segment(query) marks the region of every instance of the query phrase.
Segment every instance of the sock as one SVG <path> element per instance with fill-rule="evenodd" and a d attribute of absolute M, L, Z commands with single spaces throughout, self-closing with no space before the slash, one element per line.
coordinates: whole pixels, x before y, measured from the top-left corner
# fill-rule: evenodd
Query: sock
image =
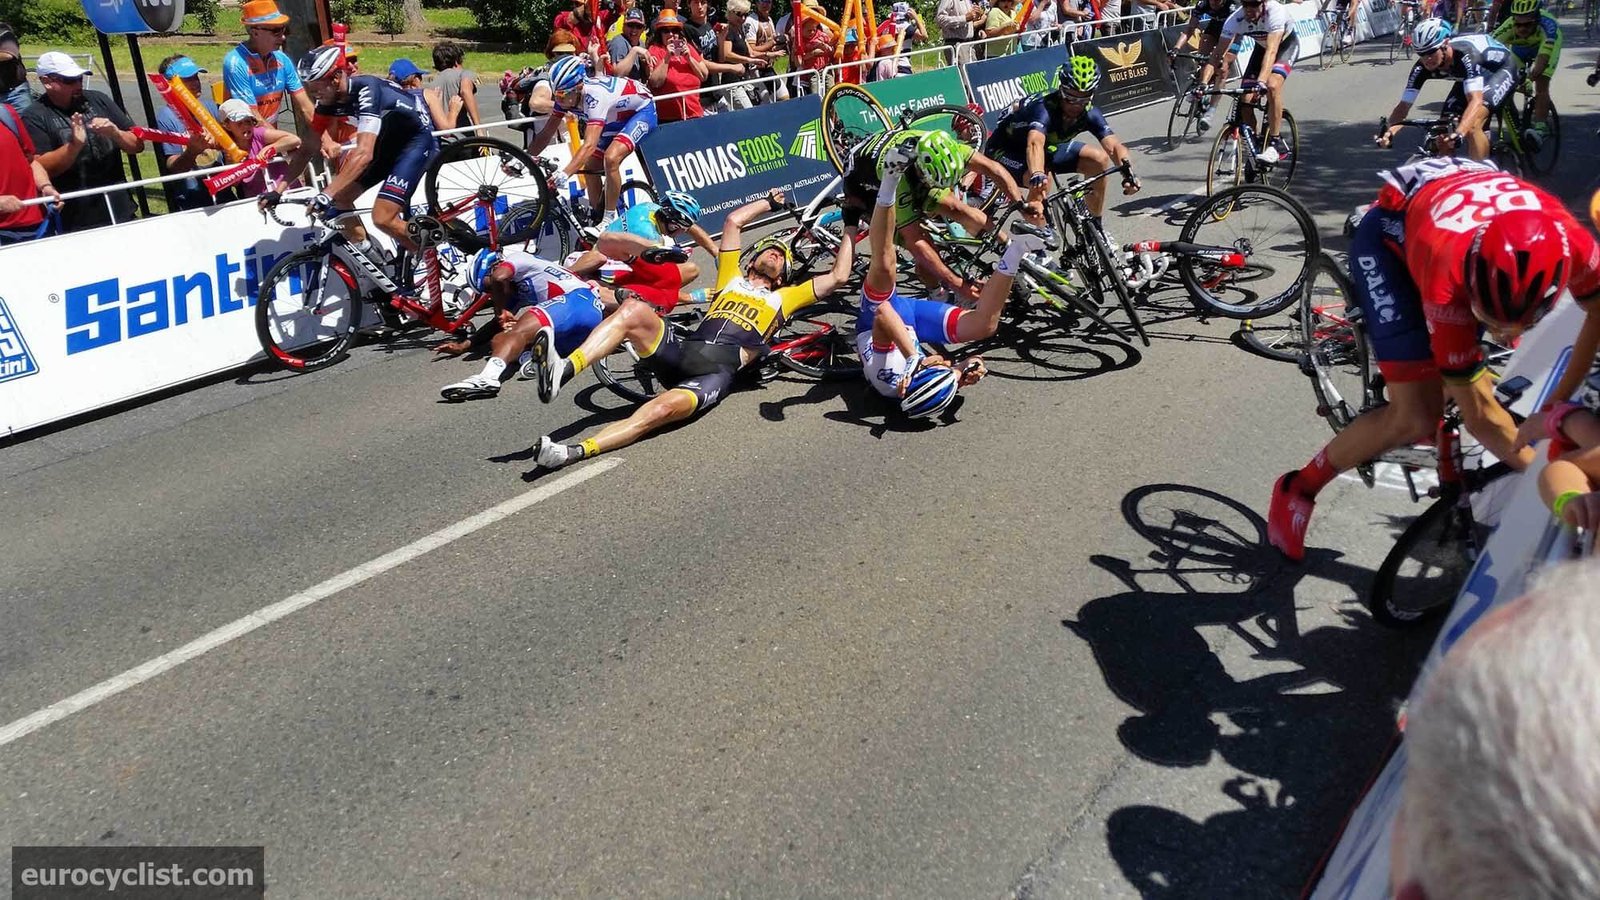
<path fill-rule="evenodd" d="M 569 448 L 577 453 L 579 459 L 586 459 L 597 455 L 601 452 L 596 439 L 586 439 L 579 444 Z"/>
<path fill-rule="evenodd" d="M 506 362 L 496 357 L 491 357 L 485 364 L 480 377 L 497 381 L 502 380 L 504 371 L 506 367 Z"/>
<path fill-rule="evenodd" d="M 995 269 L 997 273 L 1005 276 L 1014 277 L 1017 271 L 1019 263 L 1024 254 L 1020 241 L 1011 241 L 1007 245 L 1003 255 Z"/>
<path fill-rule="evenodd" d="M 562 380 L 564 382 L 584 371 L 588 365 L 586 354 L 579 348 L 563 361 L 569 370 L 564 370 L 565 376 Z"/>
<path fill-rule="evenodd" d="M 876 202 L 878 206 L 891 207 L 895 205 L 898 188 L 901 178 L 901 174 L 891 174 L 885 176 L 880 186 Z"/>
<path fill-rule="evenodd" d="M 1302 469 L 1295 473 L 1290 482 L 1290 487 L 1307 498 L 1314 498 L 1318 492 L 1337 476 L 1338 472 L 1327 460 L 1325 449 L 1319 451 Z"/>

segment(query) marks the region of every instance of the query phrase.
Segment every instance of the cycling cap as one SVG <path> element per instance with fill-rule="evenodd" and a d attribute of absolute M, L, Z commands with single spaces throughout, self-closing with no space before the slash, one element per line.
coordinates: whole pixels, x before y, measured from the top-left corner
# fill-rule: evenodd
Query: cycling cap
<path fill-rule="evenodd" d="M 1539 321 L 1551 308 L 1567 284 L 1571 243 L 1565 224 L 1546 212 L 1534 210 L 1512 210 L 1497 215 L 1475 233 L 1466 262 L 1466 282 L 1470 292 L 1472 312 L 1486 324 L 1526 328 Z"/>
<path fill-rule="evenodd" d="M 935 189 L 948 189 L 956 184 L 965 166 L 960 150 L 961 145 L 950 133 L 940 130 L 926 132 L 917 142 L 914 162 L 921 176 L 928 186 Z"/>
<path fill-rule="evenodd" d="M 503 261 L 502 253 L 489 249 L 485 249 L 478 252 L 472 260 L 469 279 L 472 287 L 479 292 L 484 291 L 486 279 L 493 269 Z"/>
<path fill-rule="evenodd" d="M 661 213 L 670 222 L 674 222 L 686 228 L 697 223 L 701 214 L 701 204 L 692 196 L 682 191 L 668 191 L 662 196 Z"/>
<path fill-rule="evenodd" d="M 1452 28 L 1448 23 L 1439 18 L 1428 18 L 1418 23 L 1415 27 L 1413 33 L 1413 48 L 1420 54 L 1429 52 L 1447 42 L 1452 34 Z"/>
<path fill-rule="evenodd" d="M 342 49 L 337 46 L 320 46 L 309 51 L 300 60 L 297 67 L 298 75 L 303 82 L 317 81 L 329 76 L 339 69 L 347 67 Z"/>
<path fill-rule="evenodd" d="M 910 384 L 900 404 L 902 411 L 909 416 L 916 418 L 933 418 L 943 412 L 957 396 L 959 378 L 954 369 L 942 366 L 930 366 L 920 369 L 912 375 Z"/>
<path fill-rule="evenodd" d="M 555 92 L 565 92 L 578 88 L 587 76 L 587 68 L 583 61 L 577 56 L 563 58 L 557 61 L 550 67 L 549 76 L 552 88 Z"/>
<path fill-rule="evenodd" d="M 1092 58 L 1084 55 L 1074 55 L 1058 69 L 1057 76 L 1060 90 L 1064 93 L 1072 93 L 1080 95 L 1091 95 L 1101 81 L 1101 74 L 1098 66 Z"/>

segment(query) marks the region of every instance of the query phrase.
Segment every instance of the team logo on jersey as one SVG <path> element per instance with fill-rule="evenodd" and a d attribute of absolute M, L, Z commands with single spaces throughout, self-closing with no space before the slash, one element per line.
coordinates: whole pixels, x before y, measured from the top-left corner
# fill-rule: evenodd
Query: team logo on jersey
<path fill-rule="evenodd" d="M 1120 41 L 1114 46 L 1102 46 L 1094 48 L 1110 66 L 1107 72 L 1107 77 L 1113 84 L 1135 79 L 1144 78 L 1149 75 L 1149 64 L 1142 61 L 1144 46 L 1142 39 L 1129 42 Z"/>
<path fill-rule="evenodd" d="M 38 373 L 38 367 L 31 354 L 21 333 L 4 302 L 0 298 L 0 383 Z"/>

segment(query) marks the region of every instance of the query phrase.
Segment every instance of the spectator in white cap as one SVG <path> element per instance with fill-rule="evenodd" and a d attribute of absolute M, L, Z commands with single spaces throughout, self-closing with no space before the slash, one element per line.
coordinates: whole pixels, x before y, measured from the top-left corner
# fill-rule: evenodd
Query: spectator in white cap
<path fill-rule="evenodd" d="M 1551 571 L 1525 596 L 1490 611 L 1448 652 L 1425 686 L 1406 724 L 1407 770 L 1391 850 L 1391 895 L 1404 900 L 1559 900 L 1600 897 L 1600 671 L 1600 561 L 1592 558 Z"/>
<path fill-rule="evenodd" d="M 145 142 L 130 131 L 135 126 L 128 114 L 103 93 L 83 88 L 88 72 L 66 53 L 51 51 L 40 55 L 35 71 L 44 89 L 39 100 L 22 113 L 40 161 L 61 194 L 126 182 L 122 153 L 136 154 L 143 151 Z M 60 215 L 64 231 L 81 230 L 134 219 L 133 200 L 127 191 L 114 191 L 107 194 L 65 201 Z"/>
<path fill-rule="evenodd" d="M 907 1 L 899 0 L 891 6 L 891 14 L 880 23 L 877 34 L 880 38 L 886 35 L 896 38 L 902 54 L 908 54 L 914 44 L 924 42 L 927 36 L 925 29 L 919 15 Z M 895 62 L 895 70 L 897 75 L 908 75 L 913 74 L 910 55 L 900 55 Z"/>
<path fill-rule="evenodd" d="M 234 97 L 221 104 L 219 119 L 233 141 L 252 160 L 264 159 L 271 155 L 273 160 L 261 172 L 234 187 L 233 192 L 236 197 L 253 197 L 265 192 L 268 186 L 287 173 L 285 160 L 301 146 L 301 139 L 295 134 L 265 125 L 256 117 L 250 106 Z"/>
<path fill-rule="evenodd" d="M 187 144 L 161 143 L 157 150 L 164 158 L 169 172 L 174 174 L 217 165 L 221 160 L 219 149 L 203 130 L 192 134 Z M 217 106 L 203 89 L 199 75 L 207 71 L 187 56 L 173 55 L 162 60 L 156 69 L 165 77 L 177 77 L 211 115 L 220 121 Z M 214 200 L 197 177 L 167 184 L 169 200 L 174 211 L 212 206 Z M 175 133 L 185 133 L 189 130 L 178 113 L 169 106 L 164 105 L 156 112 L 156 126 L 159 130 Z"/>

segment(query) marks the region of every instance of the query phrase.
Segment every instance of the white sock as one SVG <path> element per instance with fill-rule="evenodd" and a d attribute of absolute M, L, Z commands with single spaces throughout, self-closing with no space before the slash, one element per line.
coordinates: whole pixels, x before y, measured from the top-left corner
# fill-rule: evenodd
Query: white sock
<path fill-rule="evenodd" d="M 507 364 L 497 357 L 491 357 L 485 364 L 479 377 L 500 381 Z"/>
<path fill-rule="evenodd" d="M 998 273 L 1008 276 L 1015 276 L 1020 259 L 1024 256 L 1025 251 L 1018 241 L 1012 241 L 1007 244 L 1005 252 L 996 267 Z"/>
<path fill-rule="evenodd" d="M 883 178 L 878 194 L 876 202 L 878 206 L 891 207 L 895 206 L 898 188 L 902 175 L 898 173 L 891 173 Z"/>

